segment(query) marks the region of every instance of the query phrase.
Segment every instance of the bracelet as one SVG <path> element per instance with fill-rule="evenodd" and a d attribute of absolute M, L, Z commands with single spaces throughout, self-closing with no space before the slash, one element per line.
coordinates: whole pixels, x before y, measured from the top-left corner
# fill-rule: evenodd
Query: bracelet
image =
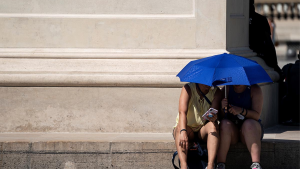
<path fill-rule="evenodd" d="M 181 129 L 180 131 L 180 135 L 182 131 L 186 131 L 187 133 L 187 130 L 185 129 Z"/>
<path fill-rule="evenodd" d="M 243 108 L 241 113 L 239 114 L 243 115 L 244 109 L 245 108 Z"/>
<path fill-rule="evenodd" d="M 246 108 L 246 113 L 244 117 L 248 116 L 247 115 L 247 110 Z"/>

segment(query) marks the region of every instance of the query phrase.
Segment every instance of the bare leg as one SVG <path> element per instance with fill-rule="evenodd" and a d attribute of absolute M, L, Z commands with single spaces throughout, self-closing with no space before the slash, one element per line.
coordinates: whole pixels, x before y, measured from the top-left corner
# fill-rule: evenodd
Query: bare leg
<path fill-rule="evenodd" d="M 220 163 L 218 162 L 226 163 L 226 159 L 228 151 L 229 151 L 230 145 L 236 144 L 238 142 L 239 134 L 238 130 L 236 126 L 232 121 L 225 119 L 223 119 L 220 124 L 220 143 L 217 158 L 217 162 Z"/>
<path fill-rule="evenodd" d="M 180 145 L 179 147 L 180 137 L 180 129 L 177 128 L 177 126 L 174 130 L 175 142 L 178 154 L 179 159 L 180 161 L 181 169 L 186 169 L 187 167 L 187 154 L 188 150 L 184 151 L 182 149 Z M 194 139 L 194 134 L 191 128 L 187 126 L 187 130 L 189 143 L 193 141 Z"/>
<path fill-rule="evenodd" d="M 215 124 L 211 122 L 208 122 L 206 125 L 201 128 L 199 134 L 200 132 L 200 138 L 205 141 L 207 142 L 208 158 L 208 164 L 207 169 L 213 169 L 214 165 L 214 161 L 216 157 L 217 152 L 219 143 L 219 139 L 218 124 Z"/>
<path fill-rule="evenodd" d="M 247 119 L 243 124 L 241 130 L 241 139 L 242 143 L 246 144 L 247 147 L 251 155 L 252 161 L 252 162 L 256 162 L 260 163 L 261 142 L 261 128 L 260 123 L 252 119 Z"/>

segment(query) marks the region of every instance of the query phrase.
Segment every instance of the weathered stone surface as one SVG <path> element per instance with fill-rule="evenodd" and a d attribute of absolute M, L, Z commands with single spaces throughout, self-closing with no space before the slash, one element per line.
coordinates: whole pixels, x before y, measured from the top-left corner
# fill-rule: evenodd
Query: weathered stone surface
<path fill-rule="evenodd" d="M 148 142 L 144 141 L 140 142 L 128 141 L 124 142 L 118 141 L 120 142 L 106 142 L 109 146 L 109 151 L 106 151 L 107 147 L 103 150 L 100 145 L 104 143 L 86 142 L 66 142 L 63 144 L 59 142 L 52 143 L 50 144 L 46 142 L 34 143 L 30 150 L 18 148 L 7 148 L 0 153 L 0 166 L 3 168 L 27 168 L 38 169 L 42 168 L 49 169 L 55 168 L 62 169 L 96 168 L 98 168 L 129 169 L 130 168 L 136 169 L 141 168 L 149 169 L 156 168 L 172 168 L 171 160 L 173 154 L 176 150 L 173 141 L 163 142 Z M 277 142 L 263 141 L 261 155 L 261 164 L 264 168 L 269 169 L 276 167 L 285 168 L 297 168 L 300 164 L 298 160 L 299 156 L 299 141 L 287 142 Z M 245 145 L 239 142 L 238 144 L 231 146 L 227 157 L 226 166 L 233 169 L 248 168 L 251 164 L 251 157 Z M 10 147 L 20 147 L 20 143 L 9 143 Z M 55 147 L 56 144 L 61 145 L 59 148 Z M 178 165 L 177 157 L 174 162 Z M 202 143 L 203 148 L 207 146 Z M 9 151 L 11 150 L 18 150 L 16 151 Z"/>
<path fill-rule="evenodd" d="M 20 13 L 33 14 L 37 13 L 40 14 L 57 14 L 55 13 L 64 14 L 124 14 L 122 15 L 131 14 L 189 14 L 193 9 L 193 0 L 188 0 L 184 1 L 178 0 L 142 0 L 144 1 L 136 0 L 121 0 L 123 1 L 115 0 L 90 0 L 86 1 L 80 0 L 41 0 L 37 1 L 27 0 L 20 1 L 14 0 L 8 1 L 0 1 L 0 9 L 3 13 L 22 14 Z"/>
<path fill-rule="evenodd" d="M 99 154 L 78 154 L 74 153 L 76 154 L 35 154 L 31 156 L 31 164 L 32 168 L 50 168 L 48 169 L 55 168 L 68 168 L 72 169 L 79 168 L 97 168 L 101 166 L 103 167 L 105 165 L 99 165 L 99 161 L 97 160 L 103 158 L 103 155 Z M 104 163 L 108 164 L 107 162 Z M 107 158 L 107 157 L 108 156 L 104 157 Z"/>
<path fill-rule="evenodd" d="M 1 158 L 0 162 L 1 162 L 0 166 L 5 169 L 22 168 L 28 168 L 28 167 L 30 163 L 30 154 L 28 154 L 24 152 L 19 152 L 17 153 L 5 153 L 1 154 Z"/>
<path fill-rule="evenodd" d="M 175 123 L 175 119 L 178 112 L 178 100 L 182 84 L 176 75 L 189 61 L 222 53 L 231 53 L 258 60 L 254 53 L 249 49 L 248 36 L 249 19 L 248 0 L 233 1 L 179 0 L 124 0 L 120 2 L 116 0 L 89 0 L 87 4 L 80 0 L 71 1 L 67 0 L 44 0 L 38 1 L 26 0 L 22 2 L 3 0 L 0 4 L 0 22 L 4 23 L 0 28 L 1 37 L 0 42 L 0 85 L 5 86 L 0 88 L 2 115 L 0 122 L 0 132 L 133 132 L 146 132 L 163 133 L 170 132 Z M 269 118 L 263 117 L 263 122 L 266 126 L 273 125 L 276 120 L 276 110 L 272 109 L 277 102 L 276 98 L 278 86 L 272 84 L 264 87 L 264 96 L 272 96 L 272 100 L 265 99 L 264 114 L 273 113 Z M 269 67 L 259 63 L 268 71 L 274 71 Z M 64 8 L 60 7 L 69 4 Z"/>
<path fill-rule="evenodd" d="M 116 87 L 112 88 L 102 87 L 10 87 L 0 87 L 1 97 L 0 107 L 2 108 L 2 118 L 0 120 L 0 132 L 103 132 L 107 133 L 112 132 L 120 133 L 118 132 L 134 133 L 139 132 L 170 133 L 175 124 L 175 120 L 178 113 L 178 104 L 181 88 L 152 88 Z M 277 97 L 278 93 L 276 93 L 278 85 L 276 83 L 262 86 L 264 98 L 263 112 L 261 116 L 262 122 L 266 128 L 276 124 L 278 111 L 274 105 L 277 105 Z"/>
<path fill-rule="evenodd" d="M 136 152 L 147 153 L 166 152 L 171 152 L 175 149 L 176 149 L 174 142 L 114 142 L 112 143 L 111 144 L 111 151 L 113 154 L 116 153 L 132 153 Z"/>
<path fill-rule="evenodd" d="M 26 142 L 2 142 L 1 150 L 4 152 L 29 152 L 31 149 L 32 143 Z"/>
<path fill-rule="evenodd" d="M 36 142 L 32 144 L 32 151 L 35 152 L 46 152 L 55 153 L 68 152 L 68 153 L 72 152 L 76 152 L 81 153 L 79 152 L 90 153 L 88 152 L 95 153 L 109 153 L 110 151 L 110 143 L 108 142 Z"/>
<path fill-rule="evenodd" d="M 80 87 L 56 88 L 46 87 L 34 88 L 36 87 L 25 88 L 1 87 L 0 106 L 2 110 L 2 118 L 0 118 L 0 132 L 106 132 L 104 133 L 114 132 L 118 133 L 127 132 L 133 133 L 138 132 L 145 132 L 162 133 L 171 132 L 174 125 L 178 110 L 178 101 L 180 93 L 180 88 L 138 88 L 130 87 L 126 88 L 118 87 L 113 88 L 99 87 Z"/>
<path fill-rule="evenodd" d="M 282 142 L 276 143 L 275 148 L 275 157 L 276 165 L 279 169 L 280 167 L 284 168 L 299 168 L 300 166 L 300 161 L 299 163 L 300 155 L 300 150 L 299 152 L 300 146 L 300 141 L 292 141 L 288 142 Z"/>
<path fill-rule="evenodd" d="M 171 164 L 172 154 L 170 153 L 163 153 L 157 152 L 155 153 L 137 153 L 117 154 L 112 154 L 112 168 L 124 168 L 128 169 L 132 168 L 137 169 L 142 167 L 140 166 L 144 166 L 141 168 L 167 168 L 171 168 Z"/>

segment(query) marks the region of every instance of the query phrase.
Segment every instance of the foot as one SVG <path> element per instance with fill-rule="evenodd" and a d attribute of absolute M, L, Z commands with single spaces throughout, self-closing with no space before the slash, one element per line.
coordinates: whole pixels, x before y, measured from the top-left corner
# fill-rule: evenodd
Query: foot
<path fill-rule="evenodd" d="M 262 169 L 259 163 L 254 162 L 255 163 L 251 163 L 253 164 L 249 167 L 252 169 Z"/>
<path fill-rule="evenodd" d="M 218 163 L 217 167 L 215 168 L 218 169 L 225 169 L 225 164 L 223 163 Z"/>

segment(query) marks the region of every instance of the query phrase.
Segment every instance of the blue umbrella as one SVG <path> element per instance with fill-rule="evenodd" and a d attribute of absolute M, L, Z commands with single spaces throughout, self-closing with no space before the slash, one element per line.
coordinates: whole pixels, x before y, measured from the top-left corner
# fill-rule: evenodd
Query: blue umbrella
<path fill-rule="evenodd" d="M 273 82 L 265 71 L 258 63 L 254 61 L 240 56 L 224 53 L 225 54 L 216 55 L 209 57 L 189 62 L 177 75 L 180 79 L 180 81 L 185 82 L 190 82 L 204 84 L 209 86 L 226 85 L 246 85 L 251 86 L 249 85 L 265 82 Z"/>

